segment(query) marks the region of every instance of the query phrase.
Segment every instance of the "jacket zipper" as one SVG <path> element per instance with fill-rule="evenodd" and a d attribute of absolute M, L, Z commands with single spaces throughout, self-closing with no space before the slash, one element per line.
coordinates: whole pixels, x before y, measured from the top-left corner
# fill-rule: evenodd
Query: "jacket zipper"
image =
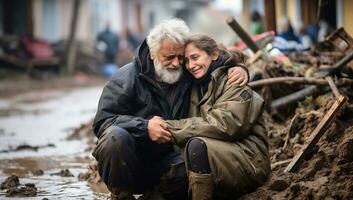
<path fill-rule="evenodd" d="M 160 97 L 162 98 L 164 102 L 163 103 L 163 107 L 166 106 L 167 106 L 168 114 L 167 112 L 168 118 L 169 118 L 173 117 L 171 115 L 171 108 L 166 97 L 164 95 L 160 95 L 163 93 L 161 87 L 155 83 L 152 79 L 147 76 L 143 75 L 145 74 L 140 74 L 140 76 L 152 85 L 155 93 Z M 168 103 L 165 103 L 166 102 Z"/>
<path fill-rule="evenodd" d="M 183 101 L 183 99 L 180 99 L 175 106 L 172 113 L 174 115 L 172 116 L 174 120 L 176 114 L 179 109 L 179 108 L 181 105 Z M 186 91 L 190 89 L 189 86 L 190 88 L 190 84 L 188 83 L 187 82 L 184 86 L 184 88 L 188 88 L 186 89 L 182 89 L 182 91 L 180 95 L 182 97 L 185 95 Z"/>

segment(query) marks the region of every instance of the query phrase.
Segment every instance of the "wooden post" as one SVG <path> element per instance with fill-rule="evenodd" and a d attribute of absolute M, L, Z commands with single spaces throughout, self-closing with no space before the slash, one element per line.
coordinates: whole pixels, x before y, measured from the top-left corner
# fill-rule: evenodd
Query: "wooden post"
<path fill-rule="evenodd" d="M 26 32 L 31 35 L 34 35 L 34 30 L 33 13 L 33 0 L 27 0 L 26 3 L 27 3 L 26 8 Z"/>
<path fill-rule="evenodd" d="M 265 0 L 265 20 L 266 30 L 269 31 L 275 31 L 276 33 L 276 19 L 275 0 Z"/>
<path fill-rule="evenodd" d="M 66 60 L 66 72 L 70 74 L 72 74 L 73 73 L 75 68 L 76 54 L 76 37 L 77 27 L 77 23 L 79 19 L 79 12 L 81 1 L 82 0 L 74 0 L 72 1 L 73 9 L 70 26 L 70 31 L 68 40 L 67 44 L 66 53 L 67 51 Z"/>
<path fill-rule="evenodd" d="M 254 54 L 260 50 L 259 48 L 252 39 L 249 35 L 241 26 L 235 19 L 234 17 L 228 17 L 226 21 L 227 23 L 239 37 L 247 46 Z"/>
<path fill-rule="evenodd" d="M 325 133 L 329 126 L 332 122 L 338 110 L 343 106 L 346 101 L 346 99 L 344 96 L 340 95 L 330 109 L 325 115 L 318 125 L 316 127 L 306 142 L 302 147 L 302 148 L 296 155 L 292 160 L 284 171 L 287 172 L 291 172 L 297 169 L 299 165 L 303 162 L 305 156 L 316 144 L 322 136 Z"/>

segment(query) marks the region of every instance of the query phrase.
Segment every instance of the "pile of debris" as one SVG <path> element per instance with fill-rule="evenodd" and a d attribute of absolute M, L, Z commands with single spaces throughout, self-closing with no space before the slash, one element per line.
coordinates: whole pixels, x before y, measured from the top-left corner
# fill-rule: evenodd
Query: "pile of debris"
<path fill-rule="evenodd" d="M 0 62 L 8 64 L 8 65 L 23 69 L 24 69 L 29 75 L 34 68 L 49 68 L 58 67 L 60 62 L 59 57 L 55 53 L 50 43 L 47 42 L 47 41 L 32 37 L 31 35 L 24 35 L 20 37 L 10 35 L 0 36 Z"/>
<path fill-rule="evenodd" d="M 249 67 L 251 72 L 261 79 L 248 84 L 265 97 L 266 106 L 265 119 L 269 138 L 272 175 L 266 184 L 250 194 L 244 196 L 240 199 L 353 199 L 353 118 L 351 114 L 353 110 L 353 95 L 352 91 L 353 81 L 353 39 L 341 28 L 335 31 L 323 42 L 318 44 L 308 51 L 290 53 L 286 55 L 289 63 L 265 53 L 261 50 L 250 59 Z"/>
<path fill-rule="evenodd" d="M 28 75 L 36 76 L 38 71 L 42 70 L 58 72 L 64 64 L 64 60 L 67 56 L 67 41 L 63 40 L 53 44 L 46 41 L 44 39 L 36 38 L 30 35 L 17 36 L 11 35 L 0 36 L 0 63 L 4 63 L 11 68 L 20 69 L 24 70 Z M 77 57 L 74 70 L 96 75 L 100 73 L 100 66 L 104 63 L 103 53 L 96 49 L 94 45 L 89 42 L 79 41 L 77 43 Z"/>

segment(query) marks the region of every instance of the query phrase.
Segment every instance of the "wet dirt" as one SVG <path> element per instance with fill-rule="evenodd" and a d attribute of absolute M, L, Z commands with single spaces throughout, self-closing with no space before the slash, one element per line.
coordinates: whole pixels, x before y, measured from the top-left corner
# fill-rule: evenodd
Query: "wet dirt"
<path fill-rule="evenodd" d="M 14 175 L 9 176 L 3 183 L 1 183 L 0 189 L 8 189 L 10 188 L 19 186 L 20 184 L 18 176 Z"/>
<path fill-rule="evenodd" d="M 19 115 L 15 114 L 4 117 L 0 117 L 0 127 L 4 130 L 0 142 L 0 151 L 18 149 L 18 147 L 44 147 L 42 148 L 34 148 L 38 151 L 15 151 L 10 153 L 4 153 L 0 154 L 0 159 L 22 157 L 40 156 L 61 155 L 71 154 L 77 152 L 84 152 L 86 144 L 80 141 L 74 140 L 67 141 L 65 137 L 76 127 L 91 120 L 94 116 L 99 96 L 101 91 L 101 87 L 83 88 L 75 90 L 58 90 L 42 92 L 31 92 L 4 99 L 0 99 L 0 109 L 4 109 L 13 108 L 27 111 Z M 37 102 L 33 101 L 31 103 L 26 102 L 26 98 L 30 98 L 33 100 L 33 96 L 38 96 L 40 99 L 43 96 L 56 96 L 56 98 L 50 98 L 46 101 Z M 30 112 L 38 110 L 47 110 L 48 112 L 37 114 Z M 49 144 L 55 144 L 55 148 L 54 146 Z"/>
<path fill-rule="evenodd" d="M 34 184 L 30 183 L 27 184 L 23 186 L 18 187 L 14 187 L 10 188 L 6 191 L 6 197 L 35 197 L 37 194 L 37 189 Z"/>
<path fill-rule="evenodd" d="M 284 170 L 287 167 L 288 163 L 274 167 L 271 176 L 264 186 L 258 188 L 255 192 L 245 195 L 241 199 L 251 200 L 260 199 L 276 200 L 289 199 L 353 199 L 353 158 L 352 154 L 353 150 L 353 125 L 352 106 L 353 102 L 349 100 L 345 106 L 339 111 L 336 118 L 312 151 L 308 155 L 304 161 L 296 171 L 285 173 Z M 296 151 L 300 149 L 312 131 L 323 117 L 332 104 L 334 98 L 325 97 L 327 104 L 311 111 L 304 109 L 305 107 L 297 108 L 295 116 L 282 123 L 272 121 L 267 118 L 268 125 L 271 127 L 272 136 L 269 140 L 270 144 L 270 155 L 273 163 L 292 158 Z M 283 147 L 288 135 L 289 140 L 288 145 Z M 291 124 L 284 129 L 282 128 L 286 125 Z"/>
<path fill-rule="evenodd" d="M 55 173 L 51 173 L 50 175 L 54 175 L 64 177 L 74 177 L 74 176 L 70 171 L 69 169 L 64 169 L 60 170 L 60 171 Z"/>
<path fill-rule="evenodd" d="M 7 178 L 13 174 L 19 177 L 19 186 L 0 190 L 0 199 L 13 199 L 12 195 L 19 199 L 41 199 L 45 198 L 52 199 L 107 199 L 108 196 L 106 188 L 90 184 L 86 180 L 79 178 L 79 174 L 85 173 L 89 169 L 89 165 L 93 160 L 88 150 L 91 148 L 94 136 L 86 137 L 68 137 L 76 132 L 80 132 L 80 124 L 88 130 L 90 122 L 94 116 L 102 85 L 92 87 L 80 87 L 68 88 L 64 87 L 50 90 L 47 88 L 44 90 L 32 91 L 15 95 L 0 97 L 0 183 L 4 182 Z"/>
<path fill-rule="evenodd" d="M 6 188 L 6 197 L 33 197 L 37 195 L 37 189 L 33 183 L 26 183 L 25 185 L 21 185 L 19 179 L 19 177 L 15 175 L 11 175 L 2 183 L 1 184 L 0 188 L 1 190 L 5 190 Z"/>

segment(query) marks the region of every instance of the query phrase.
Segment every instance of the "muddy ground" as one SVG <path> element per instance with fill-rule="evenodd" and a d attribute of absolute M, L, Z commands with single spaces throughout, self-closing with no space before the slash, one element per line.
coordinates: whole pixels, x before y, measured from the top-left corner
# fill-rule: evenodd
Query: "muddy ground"
<path fill-rule="evenodd" d="M 106 189 L 92 186 L 79 175 L 85 173 L 93 159 L 90 154 L 91 142 L 88 137 L 82 138 L 70 137 L 80 129 L 80 125 L 88 124 L 92 119 L 96 111 L 97 104 L 101 91 L 106 80 L 94 77 L 77 75 L 73 78 L 56 78 L 44 80 L 32 80 L 28 78 L 20 78 L 15 81 L 6 80 L 0 83 L 0 181 L 1 185 L 0 194 L 0 199 L 68 199 L 107 199 L 108 195 Z M 7 180 L 11 175 L 15 176 Z"/>
<path fill-rule="evenodd" d="M 313 150 L 305 157 L 305 161 L 293 172 L 283 172 L 289 162 L 273 167 L 272 175 L 265 185 L 257 189 L 254 193 L 246 195 L 241 198 L 249 200 L 256 199 L 353 199 L 353 114 L 353 103 L 350 99 L 347 104 L 339 111 L 337 118 L 332 124 Z M 282 124 L 276 123 L 268 119 L 267 124 L 270 135 L 270 153 L 273 164 L 285 160 L 290 160 L 298 151 L 332 104 L 332 98 L 329 99 L 326 105 L 314 110 L 305 110 L 305 108 L 297 108 L 295 117 L 294 117 Z M 284 148 L 287 134 L 289 135 L 289 144 Z"/>

